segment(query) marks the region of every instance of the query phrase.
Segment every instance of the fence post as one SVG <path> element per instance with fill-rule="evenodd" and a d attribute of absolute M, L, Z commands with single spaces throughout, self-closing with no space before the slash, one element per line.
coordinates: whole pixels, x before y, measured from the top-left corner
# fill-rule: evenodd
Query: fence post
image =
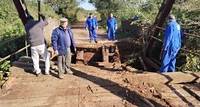
<path fill-rule="evenodd" d="M 28 54 L 28 49 L 27 44 L 28 46 L 27 39 L 27 35 L 25 35 L 25 42 L 26 52 L 26 56 L 30 56 Z"/>

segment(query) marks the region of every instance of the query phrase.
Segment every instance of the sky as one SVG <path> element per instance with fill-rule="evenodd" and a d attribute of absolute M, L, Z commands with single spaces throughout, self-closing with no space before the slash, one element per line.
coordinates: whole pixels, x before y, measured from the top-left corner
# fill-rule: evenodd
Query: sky
<path fill-rule="evenodd" d="M 84 0 L 80 2 L 79 7 L 81 7 L 86 10 L 95 10 L 96 9 L 94 5 L 88 2 L 88 0 Z M 81 0 L 77 0 L 79 1 Z"/>

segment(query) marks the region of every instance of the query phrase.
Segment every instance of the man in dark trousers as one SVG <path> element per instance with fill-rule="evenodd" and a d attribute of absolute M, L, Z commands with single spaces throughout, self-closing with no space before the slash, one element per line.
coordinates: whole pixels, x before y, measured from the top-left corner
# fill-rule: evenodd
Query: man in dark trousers
<path fill-rule="evenodd" d="M 58 55 L 58 66 L 59 72 L 58 70 L 59 76 L 60 77 L 58 78 L 63 79 L 63 75 L 64 73 L 73 74 L 73 73 L 70 68 L 71 66 L 71 52 L 74 51 L 74 52 L 76 51 L 74 37 L 73 39 L 73 34 L 71 30 L 68 26 L 68 19 L 64 18 L 60 19 L 60 26 L 53 30 L 52 34 L 52 38 L 51 39 L 53 48 L 56 55 Z"/>
<path fill-rule="evenodd" d="M 47 49 L 47 47 L 45 43 L 44 31 L 43 31 L 45 26 L 48 24 L 48 23 L 44 16 L 40 14 L 41 20 L 37 21 L 33 19 L 33 17 L 29 15 L 28 18 L 28 20 L 26 24 L 25 25 L 25 29 L 28 35 L 28 41 L 30 42 L 31 48 L 31 57 L 33 61 L 34 72 L 35 72 L 37 76 L 41 73 L 41 69 L 39 67 L 39 57 L 42 56 L 45 61 L 45 74 L 49 75 L 50 63 L 50 55 Z"/>

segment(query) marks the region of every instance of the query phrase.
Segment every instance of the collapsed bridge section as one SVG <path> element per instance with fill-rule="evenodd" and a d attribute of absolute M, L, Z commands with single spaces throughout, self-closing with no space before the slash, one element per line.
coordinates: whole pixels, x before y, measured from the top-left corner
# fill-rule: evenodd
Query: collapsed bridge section
<path fill-rule="evenodd" d="M 99 43 L 95 44 L 91 43 L 83 44 L 77 44 L 77 52 L 76 57 L 75 59 L 77 64 L 87 64 L 91 65 L 106 66 L 107 64 L 116 63 L 114 64 L 119 64 L 121 63 L 120 58 L 119 50 L 116 44 L 114 43 L 116 42 L 105 42 L 103 43 Z"/>

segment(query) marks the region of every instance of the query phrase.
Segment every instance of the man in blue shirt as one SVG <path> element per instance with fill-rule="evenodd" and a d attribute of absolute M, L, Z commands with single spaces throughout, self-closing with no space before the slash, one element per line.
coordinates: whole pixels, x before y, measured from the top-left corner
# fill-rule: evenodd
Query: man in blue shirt
<path fill-rule="evenodd" d="M 87 31 L 88 29 L 89 34 L 90 42 L 95 41 L 93 42 L 97 43 L 97 39 L 96 41 L 97 36 L 97 32 L 98 26 L 97 19 L 93 17 L 93 15 L 94 14 L 90 13 L 88 18 L 87 19 L 85 23 L 85 27 Z"/>
<path fill-rule="evenodd" d="M 58 66 L 59 72 L 58 70 L 59 76 L 59 78 L 63 79 L 63 75 L 61 75 L 65 72 L 64 71 L 69 74 L 73 74 L 73 73 L 70 68 L 71 66 L 70 67 L 71 61 L 71 53 L 72 51 L 76 51 L 74 37 L 73 39 L 73 34 L 71 30 L 68 26 L 68 19 L 64 18 L 60 19 L 60 26 L 53 30 L 52 35 L 52 39 L 51 37 L 52 43 L 52 44 L 55 54 L 58 55 Z M 73 49 L 75 50 L 70 50 Z"/>
<path fill-rule="evenodd" d="M 108 40 L 114 40 L 112 41 L 116 40 L 116 36 L 115 33 L 117 29 L 117 20 L 114 18 L 112 12 L 107 20 L 107 28 L 106 26 L 107 30 L 107 34 Z"/>
<path fill-rule="evenodd" d="M 169 19 L 169 21 L 167 25 L 165 30 L 163 44 L 163 48 L 161 54 L 162 52 L 162 65 L 160 69 L 161 74 L 162 73 L 167 72 L 174 72 L 175 70 L 176 58 L 177 54 L 181 47 L 181 29 L 179 24 L 177 23 L 174 15 L 170 15 L 168 19 Z"/>

